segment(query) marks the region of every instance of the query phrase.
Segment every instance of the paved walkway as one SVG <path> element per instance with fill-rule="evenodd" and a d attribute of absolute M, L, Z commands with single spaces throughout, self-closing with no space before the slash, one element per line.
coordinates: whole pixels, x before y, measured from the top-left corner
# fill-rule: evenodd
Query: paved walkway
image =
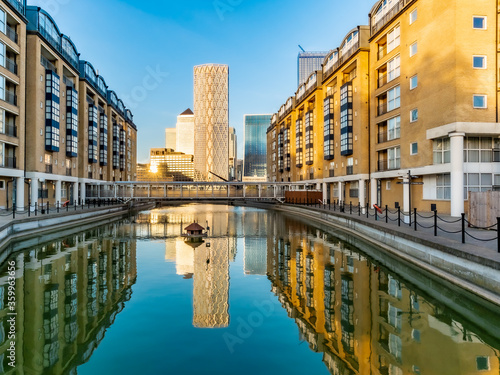
<path fill-rule="evenodd" d="M 465 244 L 462 243 L 462 219 L 445 215 L 438 215 L 437 220 L 437 236 L 434 235 L 434 227 L 435 221 L 433 212 L 417 213 L 417 229 L 415 232 L 415 222 L 412 214 L 412 223 L 410 227 L 409 222 L 409 217 L 401 214 L 401 223 L 398 227 L 398 213 L 394 211 L 389 211 L 386 219 L 385 211 L 381 214 L 375 215 L 375 210 L 371 209 L 368 214 L 368 219 L 366 213 L 359 213 L 358 207 L 352 207 L 352 214 L 350 211 L 350 206 L 346 205 L 343 213 L 338 206 L 329 205 L 321 206 L 317 206 L 309 206 L 309 208 L 323 212 L 328 212 L 343 217 L 351 217 L 371 225 L 376 225 L 382 229 L 386 229 L 400 232 L 425 240 L 450 247 L 480 257 L 500 262 L 500 253 L 498 253 L 498 233 L 496 225 L 488 230 L 480 229 L 469 226 L 467 220 L 464 225 L 465 233 Z M 299 207 L 308 207 L 301 204 Z M 403 223 L 405 219 L 408 223 Z"/>

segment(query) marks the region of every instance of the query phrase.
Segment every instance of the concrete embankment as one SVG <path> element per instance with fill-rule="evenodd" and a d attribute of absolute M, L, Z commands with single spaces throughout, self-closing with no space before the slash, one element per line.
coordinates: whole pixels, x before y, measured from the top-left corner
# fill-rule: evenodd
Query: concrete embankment
<path fill-rule="evenodd" d="M 326 227 L 334 230 L 334 235 L 358 247 L 363 243 L 372 245 L 373 249 L 381 250 L 422 270 L 427 271 L 480 297 L 495 304 L 500 305 L 500 262 L 497 254 L 493 254 L 485 249 L 470 245 L 460 249 L 457 242 L 446 238 L 434 237 L 419 233 L 415 234 L 408 229 L 392 228 L 377 222 L 367 222 L 352 216 L 340 215 L 313 209 L 289 205 L 269 205 L 249 204 L 254 206 L 281 211 L 288 214 L 321 224 Z M 370 256 L 377 258 L 375 251 Z"/>
<path fill-rule="evenodd" d="M 129 216 L 133 212 L 155 208 L 154 204 L 149 203 L 133 206 L 125 205 L 88 209 L 81 211 L 74 211 L 62 212 L 58 214 L 33 216 L 26 218 L 22 218 L 8 221 L 0 227 L 0 264 L 21 246 L 25 248 L 27 243 L 31 246 L 39 245 L 41 241 L 48 241 L 47 235 L 53 235 L 54 239 L 60 238 L 70 234 L 76 230 L 80 231 Z"/>

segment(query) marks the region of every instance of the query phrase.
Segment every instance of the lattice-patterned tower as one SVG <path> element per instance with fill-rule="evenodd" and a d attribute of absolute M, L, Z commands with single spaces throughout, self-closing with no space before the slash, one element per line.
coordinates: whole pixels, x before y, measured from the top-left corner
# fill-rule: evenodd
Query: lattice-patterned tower
<path fill-rule="evenodd" d="M 229 162 L 228 131 L 229 127 L 229 69 L 228 65 L 212 64 L 206 64 L 194 67 L 194 101 L 195 123 L 195 148 L 194 152 L 195 174 L 195 179 L 200 181 L 221 181 L 214 174 L 228 180 Z"/>

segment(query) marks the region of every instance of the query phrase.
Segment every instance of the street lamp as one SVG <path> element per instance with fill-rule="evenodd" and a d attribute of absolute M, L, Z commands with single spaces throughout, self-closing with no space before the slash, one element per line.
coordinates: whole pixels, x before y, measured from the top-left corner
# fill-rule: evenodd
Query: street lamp
<path fill-rule="evenodd" d="M 43 203 L 43 199 L 44 191 L 43 186 L 45 182 L 45 178 L 44 180 L 43 178 L 39 180 L 41 184 L 41 213 L 44 214 L 45 212 Z"/>

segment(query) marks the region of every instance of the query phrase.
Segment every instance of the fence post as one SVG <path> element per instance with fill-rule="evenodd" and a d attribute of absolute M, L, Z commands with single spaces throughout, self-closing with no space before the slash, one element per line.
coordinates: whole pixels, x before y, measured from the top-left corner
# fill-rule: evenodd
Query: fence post
<path fill-rule="evenodd" d="M 388 223 L 388 205 L 385 205 L 385 209 L 386 223 Z"/>
<path fill-rule="evenodd" d="M 358 204 L 358 216 L 361 216 L 361 206 L 359 201 Z"/>
<path fill-rule="evenodd" d="M 414 230 L 417 231 L 417 208 L 414 208 Z"/>
<path fill-rule="evenodd" d="M 13 219 L 15 219 L 16 207 L 16 206 L 14 203 L 12 208 L 13 210 Z"/>
<path fill-rule="evenodd" d="M 352 216 L 352 201 L 350 201 L 350 213 Z"/>
<path fill-rule="evenodd" d="M 69 200 L 66 205 L 66 210 L 68 213 L 69 209 Z"/>
<path fill-rule="evenodd" d="M 375 207 L 374 213 L 375 211 L 375 221 L 378 221 L 378 212 L 376 208 Z"/>
<path fill-rule="evenodd" d="M 398 227 L 402 226 L 401 225 L 401 210 L 399 205 L 398 207 Z"/>
<path fill-rule="evenodd" d="M 48 201 L 47 203 L 47 214 L 51 213 L 50 212 L 50 205 Z"/>
<path fill-rule="evenodd" d="M 461 214 L 462 220 L 462 243 L 465 244 L 465 213 L 463 213 Z"/>
<path fill-rule="evenodd" d="M 434 213 L 434 236 L 437 236 L 437 210 L 435 210 Z"/>
<path fill-rule="evenodd" d="M 34 207 L 35 205 L 35 216 L 37 216 L 37 207 L 38 205 L 36 201 Z"/>
<path fill-rule="evenodd" d="M 76 212 L 77 208 L 77 202 L 75 199 L 75 205 L 74 203 L 75 210 Z"/>

